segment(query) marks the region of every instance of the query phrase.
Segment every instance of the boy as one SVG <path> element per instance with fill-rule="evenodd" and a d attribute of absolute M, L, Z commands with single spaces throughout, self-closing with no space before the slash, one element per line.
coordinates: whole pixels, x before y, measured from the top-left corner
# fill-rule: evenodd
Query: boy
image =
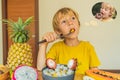
<path fill-rule="evenodd" d="M 115 11 L 116 11 L 114 7 L 107 3 L 103 2 L 102 1 L 100 12 L 102 15 L 102 19 L 105 20 L 112 20 L 113 18 L 114 16 L 115 18 L 114 14 L 115 16 Z"/>
<path fill-rule="evenodd" d="M 81 41 L 78 38 L 79 31 L 80 27 L 80 22 L 78 18 L 78 14 L 74 11 L 72 9 L 68 8 L 65 7 L 57 11 L 53 18 L 53 24 L 54 32 L 50 32 L 45 34 L 43 37 L 44 40 L 45 38 L 47 42 L 40 44 L 39 49 L 37 63 L 37 68 L 40 70 L 42 70 L 43 67 L 45 67 L 45 62 L 47 58 L 51 58 L 55 60 L 57 64 L 67 64 L 69 60 L 73 58 L 77 59 L 77 64 L 76 73 L 79 74 L 85 74 L 85 71 L 90 69 L 95 68 L 100 65 L 100 63 L 96 54 L 93 47 L 89 42 Z M 55 41 L 57 39 L 57 35 L 64 34 L 68 34 L 71 29 L 75 29 L 75 31 L 69 35 L 63 38 L 63 41 L 56 42 L 51 48 L 48 52 L 46 55 L 46 50 L 48 43 Z"/>

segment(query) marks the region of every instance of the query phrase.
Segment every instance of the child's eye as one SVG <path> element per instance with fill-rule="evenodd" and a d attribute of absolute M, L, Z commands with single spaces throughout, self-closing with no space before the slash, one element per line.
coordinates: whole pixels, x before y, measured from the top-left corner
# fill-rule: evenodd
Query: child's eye
<path fill-rule="evenodd" d="M 107 11 L 110 9 L 106 8 L 104 9 Z"/>
<path fill-rule="evenodd" d="M 62 23 L 66 23 L 66 21 L 64 19 L 61 23 L 64 24 Z"/>
<path fill-rule="evenodd" d="M 75 20 L 75 17 L 72 17 L 72 20 Z"/>

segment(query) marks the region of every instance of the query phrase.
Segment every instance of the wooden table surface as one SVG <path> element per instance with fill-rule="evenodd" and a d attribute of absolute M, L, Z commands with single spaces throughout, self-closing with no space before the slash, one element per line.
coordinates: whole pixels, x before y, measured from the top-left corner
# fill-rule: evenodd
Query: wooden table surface
<path fill-rule="evenodd" d="M 83 76 L 85 75 L 75 75 L 74 80 L 83 80 Z M 40 70 L 38 73 L 38 80 L 43 80 L 42 77 L 42 72 Z"/>

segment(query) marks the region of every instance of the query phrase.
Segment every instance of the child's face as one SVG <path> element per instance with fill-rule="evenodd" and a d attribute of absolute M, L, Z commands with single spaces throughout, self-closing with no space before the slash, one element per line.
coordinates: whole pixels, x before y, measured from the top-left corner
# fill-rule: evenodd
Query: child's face
<path fill-rule="evenodd" d="M 60 33 L 64 34 L 68 34 L 73 27 L 75 30 L 76 31 L 69 36 L 67 37 L 72 38 L 76 38 L 78 36 L 79 30 L 80 24 L 79 26 L 78 20 L 74 14 L 72 13 L 74 12 L 68 12 L 68 13 L 64 15 L 64 14 L 59 13 L 59 19 L 58 17 L 59 21 L 58 19 L 59 25 L 58 23 Z"/>
<path fill-rule="evenodd" d="M 108 4 L 104 3 L 103 2 L 100 10 L 101 14 L 102 12 L 102 17 L 106 19 L 106 18 L 110 18 L 111 12 L 110 6 Z"/>

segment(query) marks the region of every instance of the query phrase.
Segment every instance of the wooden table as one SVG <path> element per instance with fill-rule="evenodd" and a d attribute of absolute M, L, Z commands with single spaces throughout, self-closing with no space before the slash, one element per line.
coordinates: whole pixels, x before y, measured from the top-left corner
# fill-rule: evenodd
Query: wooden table
<path fill-rule="evenodd" d="M 75 75 L 74 80 L 83 80 L 83 76 L 85 75 Z M 43 80 L 42 77 L 42 72 L 40 70 L 38 73 L 38 80 Z"/>

